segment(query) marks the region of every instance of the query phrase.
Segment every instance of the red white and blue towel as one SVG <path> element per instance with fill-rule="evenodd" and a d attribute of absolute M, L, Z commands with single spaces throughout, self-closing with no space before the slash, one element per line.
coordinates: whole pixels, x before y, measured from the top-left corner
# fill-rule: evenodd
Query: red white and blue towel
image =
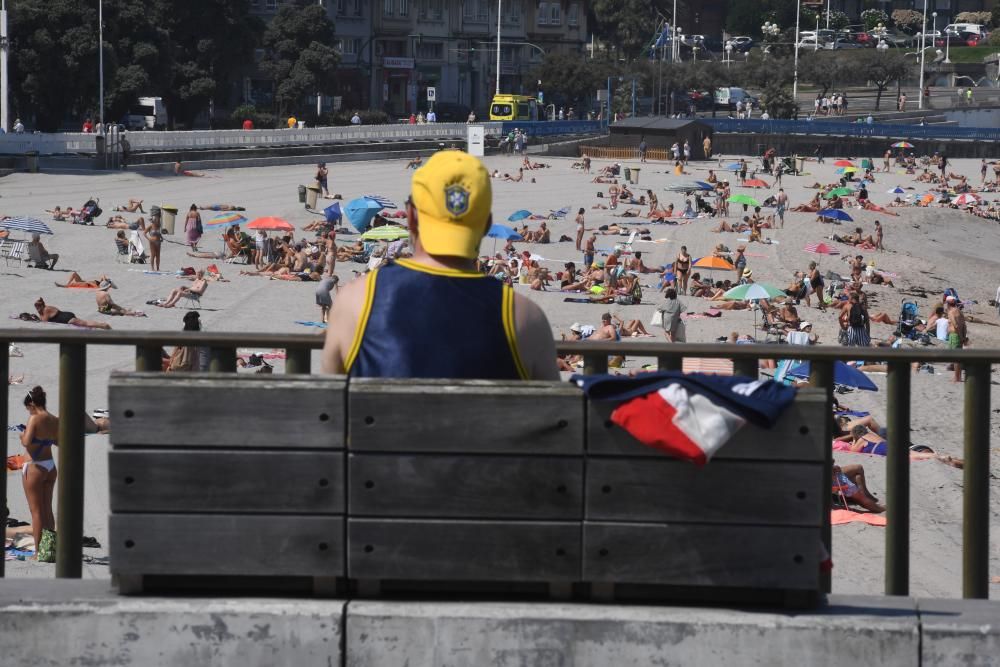
<path fill-rule="evenodd" d="M 762 381 L 749 378 L 673 372 L 645 373 L 634 377 L 610 375 L 576 375 L 571 378 L 591 400 L 620 402 L 611 414 L 611 421 L 628 432 L 643 444 L 659 449 L 676 457 L 704 465 L 747 422 L 766 427 L 773 426 L 785 408 L 794 401 L 796 390 L 792 387 L 769 380 Z"/>

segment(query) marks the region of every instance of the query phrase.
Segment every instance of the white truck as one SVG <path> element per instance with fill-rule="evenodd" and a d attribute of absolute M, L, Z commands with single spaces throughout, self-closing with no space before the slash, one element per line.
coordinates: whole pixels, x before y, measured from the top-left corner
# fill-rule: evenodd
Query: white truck
<path fill-rule="evenodd" d="M 165 129 L 167 123 L 167 113 L 165 103 L 161 97 L 140 97 L 124 116 L 121 124 L 129 130 Z"/>

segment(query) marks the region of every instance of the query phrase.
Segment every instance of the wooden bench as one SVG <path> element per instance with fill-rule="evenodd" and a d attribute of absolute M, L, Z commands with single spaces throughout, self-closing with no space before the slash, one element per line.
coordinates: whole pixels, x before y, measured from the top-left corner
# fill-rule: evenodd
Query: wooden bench
<path fill-rule="evenodd" d="M 831 486 L 824 471 L 829 451 L 824 426 L 829 414 L 823 391 L 804 390 L 772 430 L 746 426 L 708 465 L 700 469 L 642 446 L 607 420 L 612 405 L 587 402 L 579 389 L 569 383 L 355 379 L 330 377 L 136 373 L 112 375 L 109 392 L 113 424 L 109 471 L 111 570 L 123 593 L 177 586 L 300 587 L 328 593 L 477 592 L 605 599 L 642 597 L 811 602 L 818 597 L 825 494 Z"/>

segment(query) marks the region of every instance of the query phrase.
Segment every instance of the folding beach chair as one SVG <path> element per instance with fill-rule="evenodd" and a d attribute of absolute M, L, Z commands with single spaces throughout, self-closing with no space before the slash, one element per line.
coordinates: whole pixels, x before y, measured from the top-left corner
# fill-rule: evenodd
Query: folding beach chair
<path fill-rule="evenodd" d="M 138 230 L 132 230 L 130 233 L 127 250 L 129 263 L 145 263 L 146 256 L 142 239 Z"/>
<path fill-rule="evenodd" d="M 17 261 L 19 266 L 25 259 L 27 242 L 19 240 L 7 240 L 6 244 L 0 247 L 0 253 L 4 258 L 8 267 L 12 261 Z"/>

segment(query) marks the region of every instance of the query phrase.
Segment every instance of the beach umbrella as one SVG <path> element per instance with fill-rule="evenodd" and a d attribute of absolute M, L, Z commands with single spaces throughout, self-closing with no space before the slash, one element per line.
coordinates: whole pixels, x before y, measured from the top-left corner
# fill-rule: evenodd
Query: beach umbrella
<path fill-rule="evenodd" d="M 340 202 L 336 202 L 325 208 L 323 212 L 326 220 L 329 223 L 335 223 L 341 220 L 343 215 L 340 206 Z"/>
<path fill-rule="evenodd" d="M 741 164 L 737 162 L 738 163 L 732 163 L 726 166 L 727 171 L 728 170 L 732 170 L 737 171 L 741 168 Z"/>
<path fill-rule="evenodd" d="M 204 223 L 204 227 L 210 229 L 221 229 L 243 224 L 247 222 L 247 218 L 240 214 L 234 212 L 230 212 L 215 216 Z"/>
<path fill-rule="evenodd" d="M 705 182 L 697 181 L 686 181 L 668 185 L 664 190 L 675 192 L 709 191 L 715 189 L 712 185 Z"/>
<path fill-rule="evenodd" d="M 770 185 L 764 181 L 760 179 L 748 179 L 742 183 L 742 187 L 759 188 L 770 188 Z"/>
<path fill-rule="evenodd" d="M 898 186 L 886 192 L 889 194 L 904 194 L 905 190 Z"/>
<path fill-rule="evenodd" d="M 497 223 L 493 223 L 485 236 L 495 239 L 493 249 L 495 253 L 496 243 L 496 239 L 511 240 L 524 240 L 520 233 L 508 226 Z"/>
<path fill-rule="evenodd" d="M 856 173 L 860 170 L 856 167 L 851 166 L 847 167 L 843 167 L 836 170 L 836 174 Z"/>
<path fill-rule="evenodd" d="M 839 167 L 851 167 L 855 166 L 851 161 L 844 159 L 834 162 L 833 165 Z"/>
<path fill-rule="evenodd" d="M 831 209 L 824 209 L 818 212 L 818 216 L 823 218 L 832 219 L 843 221 L 853 221 L 853 218 L 846 212 L 840 209 Z"/>
<path fill-rule="evenodd" d="M 741 194 L 737 194 L 730 197 L 728 201 L 731 203 L 741 204 L 745 204 L 749 206 L 761 206 L 760 202 L 753 198 L 748 195 Z"/>
<path fill-rule="evenodd" d="M 508 221 L 512 222 L 516 222 L 530 217 L 532 214 L 530 211 L 522 209 L 515 212 L 508 217 Z"/>
<path fill-rule="evenodd" d="M 284 219 L 270 216 L 255 219 L 246 225 L 247 229 L 275 231 L 290 232 L 295 232 L 294 226 Z"/>
<path fill-rule="evenodd" d="M 394 225 L 385 225 L 376 227 L 370 229 L 359 237 L 363 240 L 383 240 L 392 241 L 407 237 L 410 234 L 408 229 Z"/>
<path fill-rule="evenodd" d="M 727 259 L 715 256 L 706 256 L 696 260 L 691 265 L 695 267 L 709 269 L 734 270 L 734 265 Z"/>
<path fill-rule="evenodd" d="M 367 194 L 363 196 L 380 204 L 383 209 L 394 209 L 398 208 L 396 204 L 389 199 L 380 195 L 374 194 Z"/>
<path fill-rule="evenodd" d="M 22 231 L 28 233 L 48 234 L 53 235 L 52 230 L 43 222 L 37 219 L 25 217 L 10 217 L 0 221 L 0 228 L 4 228 L 10 230 Z"/>
<path fill-rule="evenodd" d="M 371 222 L 382 208 L 384 207 L 375 200 L 364 197 L 359 197 L 349 202 L 344 206 L 343 211 L 344 215 L 351 224 L 357 231 L 362 233 L 367 230 Z"/>
<path fill-rule="evenodd" d="M 891 147 L 901 149 L 911 149 L 915 147 L 910 143 L 905 141 L 901 141 L 892 144 Z"/>
<path fill-rule="evenodd" d="M 854 191 L 852 189 L 845 187 L 839 187 L 833 189 L 824 196 L 824 198 L 829 199 L 833 198 L 835 196 L 849 196 L 854 194 Z"/>
<path fill-rule="evenodd" d="M 742 301 L 748 301 L 775 298 L 781 296 L 786 296 L 784 291 L 776 287 L 763 283 L 747 283 L 749 284 L 739 285 L 727 291 L 723 294 L 723 298 L 727 300 Z"/>
<path fill-rule="evenodd" d="M 878 391 L 877 387 L 865 373 L 840 361 L 834 361 L 833 368 L 834 384 L 870 391 Z M 806 361 L 794 366 L 787 371 L 786 376 L 809 378 L 810 374 L 810 362 Z"/>
<path fill-rule="evenodd" d="M 964 193 L 953 200 L 953 203 L 959 206 L 969 206 L 978 204 L 982 199 L 973 193 Z"/>
<path fill-rule="evenodd" d="M 815 254 L 827 254 L 831 255 L 836 254 L 840 254 L 838 250 L 829 246 L 824 243 L 812 243 L 814 244 L 809 244 L 804 247 L 804 251 Z"/>

